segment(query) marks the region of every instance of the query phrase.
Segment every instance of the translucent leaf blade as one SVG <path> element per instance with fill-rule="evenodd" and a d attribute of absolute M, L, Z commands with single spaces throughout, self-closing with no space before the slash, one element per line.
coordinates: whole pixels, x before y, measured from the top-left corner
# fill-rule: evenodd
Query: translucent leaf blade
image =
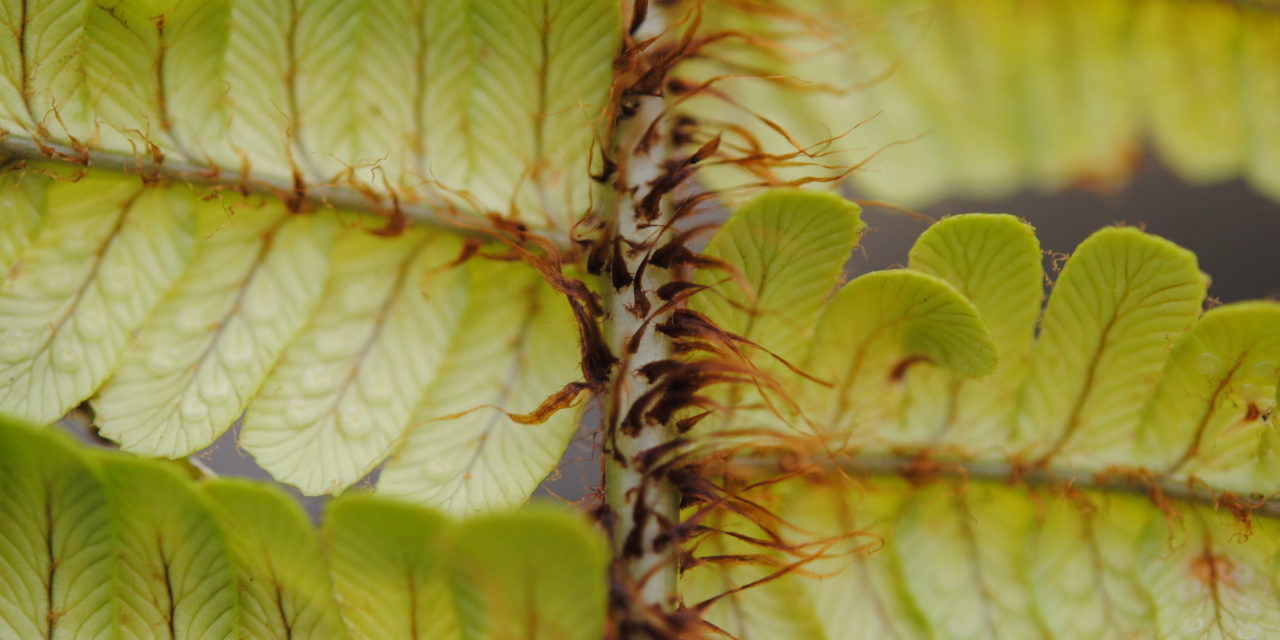
<path fill-rule="evenodd" d="M 16 638 L 105 639 L 114 637 L 113 554 L 110 508 L 96 472 L 60 433 L 31 431 L 0 419 L 0 636 Z"/>
<path fill-rule="evenodd" d="M 166 189 L 139 188 L 134 182 L 94 175 L 73 182 L 53 184 L 48 193 L 46 222 L 24 258 L 24 268 L 0 284 L 0 325 L 6 329 L 6 359 L 0 370 L 0 410 L 36 422 L 51 422 L 93 393 L 112 371 L 131 336 L 189 260 L 193 241 L 189 201 Z"/>
<path fill-rule="evenodd" d="M 704 251 L 704 255 L 727 262 L 739 273 L 703 268 L 695 275 L 695 283 L 713 288 L 693 298 L 689 307 L 710 317 L 719 327 L 758 343 L 784 359 L 796 361 L 810 341 L 812 327 L 836 284 L 863 227 L 857 205 L 832 195 L 813 192 L 778 190 L 762 195 L 740 208 L 718 231 Z"/>
<path fill-rule="evenodd" d="M 106 490 L 110 499 L 117 562 L 115 588 L 121 636 L 145 638 L 154 637 L 235 638 L 238 614 L 233 561 L 221 529 L 212 512 L 209 503 L 170 463 L 119 456 L 102 456 L 99 461 Z"/>
<path fill-rule="evenodd" d="M 235 89 L 226 93 L 228 145 L 213 148 L 213 160 L 221 166 L 235 166 L 248 157 L 252 169 L 263 176 L 288 177 L 294 169 L 289 124 L 297 118 L 289 86 L 280 79 L 290 77 L 292 60 L 288 39 L 280 36 L 288 32 L 292 17 L 289 0 L 263 0 L 259 2 L 232 2 L 224 68 L 226 85 Z"/>
<path fill-rule="evenodd" d="M 753 494 L 753 500 L 776 508 L 779 516 L 802 526 L 813 536 L 849 536 L 848 552 L 834 553 L 805 566 L 817 576 L 792 576 L 812 597 L 811 621 L 831 640 L 853 640 L 875 632 L 875 637 L 964 639 L 1038 637 L 1119 639 L 1136 637 L 1207 638 L 1267 637 L 1280 629 L 1280 616 L 1267 604 L 1280 596 L 1273 578 L 1277 551 L 1277 522 L 1269 516 L 1246 522 L 1216 513 L 1212 506 L 1183 503 L 1156 504 L 1141 496 L 1084 491 L 1071 494 L 970 479 L 942 480 L 923 485 L 893 477 L 860 476 L 837 482 L 798 483 Z M 740 636 L 801 639 L 808 635 L 766 635 L 777 618 L 745 626 Z M 731 598 L 714 604 L 711 614 L 728 619 L 744 619 Z M 746 612 L 747 621 L 762 610 Z"/>
<path fill-rule="evenodd" d="M 1205 295 L 1206 280 L 1197 267 L 1196 256 L 1168 241 L 1131 228 L 1107 228 L 1092 235 L 1080 245 L 1065 266 L 1046 307 L 1019 415 L 1020 437 L 1035 445 L 1043 456 L 1087 454 L 1092 460 L 1122 461 L 1134 427 L 1152 392 L 1173 341 L 1195 321 Z"/>
<path fill-rule="evenodd" d="M 279 206 L 242 207 L 230 215 L 222 203 L 209 203 L 196 210 L 200 237 L 192 264 L 158 305 L 124 355 L 118 369 L 93 401 L 97 424 L 104 435 L 121 443 L 126 450 L 169 457 L 183 456 L 208 446 L 236 420 L 264 381 L 272 365 L 309 317 L 318 301 L 328 270 L 336 226 L 329 216 L 289 216 Z"/>
<path fill-rule="evenodd" d="M 387 455 L 393 441 L 409 426 L 410 414 L 437 373 L 449 341 L 458 326 L 466 299 L 465 281 L 449 263 L 459 255 L 461 242 L 456 238 L 413 230 L 388 240 L 355 228 L 338 239 L 330 278 L 317 311 L 285 353 L 247 409 L 241 443 L 273 476 L 309 494 L 336 492 L 360 479 Z"/>
<path fill-rule="evenodd" d="M 86 52 L 85 39 L 86 25 L 92 3 L 81 0 L 35 0 L 27 3 L 25 29 L 19 29 L 16 35 L 21 38 L 26 52 L 26 78 L 23 92 L 36 132 L 68 139 L 87 140 L 90 136 L 90 108 L 84 69 Z"/>
<path fill-rule="evenodd" d="M 299 506 L 276 488 L 249 480 L 193 478 L 194 468 L 99 449 L 82 455 L 64 434 L 3 419 L 0 426 L 0 631 L 15 638 L 101 639 L 362 638 L 504 639 L 513 637 L 598 638 L 604 633 L 606 557 L 603 540 L 581 516 L 557 507 L 542 506 L 458 523 L 421 507 L 365 495 L 346 495 L 330 503 L 319 537 Z"/>
<path fill-rule="evenodd" d="M 1263 417 L 1274 410 L 1274 389 L 1280 378 L 1280 303 L 1258 301 L 1219 306 L 1208 311 L 1175 346 L 1163 368 L 1161 379 L 1135 435 L 1139 440 L 1135 447 L 1139 464 L 1189 478 L 1193 477 L 1225 490 L 1250 493 L 1275 484 L 1278 479 L 1274 429 Z"/>
<path fill-rule="evenodd" d="M 896 430 L 878 432 L 873 428 L 881 421 L 893 422 L 902 391 L 899 378 L 911 367 L 930 362 L 970 378 L 992 372 L 996 363 L 995 346 L 972 303 L 942 279 L 912 270 L 891 270 L 866 274 L 849 283 L 832 299 L 817 324 L 806 367 L 828 387 L 811 384 L 807 405 L 819 433 L 848 436 L 859 431 L 859 439 L 870 437 L 873 441 L 896 436 Z"/>
<path fill-rule="evenodd" d="M 330 505 L 324 525 L 324 535 L 328 548 L 335 588 L 350 637 L 370 639 L 404 637 L 436 638 L 451 640 L 464 638 L 451 588 L 447 552 L 456 526 L 441 516 L 419 508 L 366 496 L 344 496 Z"/>
<path fill-rule="evenodd" d="M 557 464 L 576 429 L 580 410 L 566 407 L 536 424 L 520 424 L 503 413 L 528 414 L 579 376 L 576 324 L 561 294 L 549 287 L 535 271 L 523 265 L 472 259 L 467 265 L 470 296 L 458 333 L 454 335 L 437 380 L 415 410 L 411 430 L 379 476 L 378 492 L 420 503 L 457 516 L 520 505 Z"/>
<path fill-rule="evenodd" d="M 992 375 L 972 384 L 952 373 L 927 366 L 914 367 L 907 372 L 908 398 L 904 413 L 904 440 L 916 439 L 922 443 L 955 445 L 971 452 L 1002 446 L 1012 418 L 1012 408 L 1024 381 L 1044 287 L 1039 243 L 1031 227 L 1009 215 L 967 214 L 946 218 L 928 228 L 915 243 L 910 254 L 910 267 L 947 280 L 975 305 L 995 345 L 998 363 Z"/>
<path fill-rule="evenodd" d="M 5 213 L 0 218 L 0 282 L 13 276 L 11 270 L 22 267 L 20 261 L 41 227 L 46 211 L 44 200 L 47 189 L 46 177 L 19 172 L 8 172 L 0 176 L 0 210 Z"/>
<path fill-rule="evenodd" d="M 59 145 L 45 155 L 93 153 L 120 167 L 150 163 L 245 184 L 295 185 L 302 195 L 312 186 L 424 207 L 442 205 L 473 214 L 499 213 L 541 228 L 565 230 L 591 207 L 592 171 L 600 168 L 598 139 L 614 108 L 609 103 L 622 32 L 620 7 L 611 0 L 524 0 L 504 2 L 390 0 L 371 4 L 350 0 L 231 2 L 227 0 L 112 0 L 13 0 L 0 15 L 13 37 L 0 63 L 0 124 L 25 154 Z"/>
<path fill-rule="evenodd" d="M 452 560 L 461 619 L 469 637 L 492 639 L 535 637 L 560 638 L 567 640 L 595 640 L 603 635 L 606 604 L 603 583 L 607 562 L 603 540 L 581 519 L 555 507 L 541 506 L 511 513 L 482 516 L 463 522 L 457 532 L 455 554 Z"/>
<path fill-rule="evenodd" d="M 1062 189 L 1083 184 L 1113 187 L 1134 177 L 1141 148 L 1151 146 L 1182 178 L 1199 183 L 1243 176 L 1262 194 L 1277 195 L 1274 150 L 1280 119 L 1276 111 L 1278 19 L 1273 4 L 1202 3 L 1186 8 L 1160 0 L 1134 4 L 1094 0 L 1048 5 L 1023 3 L 841 0 L 825 2 L 776 2 L 724 6 L 703 16 L 703 34 L 744 31 L 778 45 L 766 48 L 728 38 L 709 46 L 713 54 L 684 62 L 677 73 L 691 85 L 718 76 L 717 90 L 750 109 L 733 109 L 716 96 L 693 96 L 678 107 L 697 120 L 725 122 L 725 146 L 752 150 L 741 157 L 810 153 L 768 166 L 771 178 L 783 180 L 814 176 L 838 176 L 842 168 L 854 167 L 846 180 L 868 196 L 918 208 L 951 196 L 994 199 L 1025 189 Z M 709 167 L 703 177 L 717 190 L 756 181 L 756 167 L 729 163 Z M 1202 96 L 1218 96 L 1211 105 Z"/>
<path fill-rule="evenodd" d="M 264 639 L 313 638 L 317 640 L 343 638 L 344 632 L 319 540 L 306 515 L 293 499 L 268 485 L 246 480 L 226 478 L 203 483 L 200 490 L 210 498 L 219 521 L 225 530 L 236 565 L 240 637 Z"/>

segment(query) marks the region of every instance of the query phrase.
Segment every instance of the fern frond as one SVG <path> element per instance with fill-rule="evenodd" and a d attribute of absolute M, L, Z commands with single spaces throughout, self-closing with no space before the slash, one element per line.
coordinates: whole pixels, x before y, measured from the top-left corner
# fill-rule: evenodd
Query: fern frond
<path fill-rule="evenodd" d="M 685 604 L 706 603 L 710 622 L 744 638 L 965 637 L 1264 637 L 1280 629 L 1269 603 L 1280 595 L 1269 576 L 1277 559 L 1279 474 L 1274 452 L 1277 384 L 1280 378 L 1280 303 L 1265 300 L 1202 308 L 1207 280 L 1189 251 L 1133 228 L 1113 227 L 1095 233 L 1067 260 L 1041 316 L 1041 256 L 1031 227 L 1007 215 L 971 214 L 945 219 L 927 230 L 911 252 L 911 268 L 863 275 L 833 294 L 815 325 L 812 347 L 800 370 L 772 369 L 773 391 L 794 399 L 796 412 L 731 410 L 731 434 L 750 434 L 749 445 L 705 434 L 696 439 L 702 453 L 725 462 L 724 499 L 735 508 L 692 505 L 688 518 L 710 522 L 710 540 L 699 540 L 684 583 Z M 748 268 L 782 239 L 774 229 L 736 240 L 749 251 L 728 258 L 727 270 Z M 793 343 L 793 334 L 779 329 L 752 334 L 763 349 Z M 785 454 L 773 467 L 759 462 L 761 451 Z M 766 354 L 743 352 L 748 363 L 768 363 Z M 736 214 L 750 220 L 751 206 Z"/>
<path fill-rule="evenodd" d="M 832 195 L 801 191 L 774 191 L 759 197 L 745 205 L 718 230 L 702 254 L 707 257 L 728 262 L 733 268 L 722 270 L 700 269 L 694 282 L 714 289 L 691 300 L 690 308 L 713 319 L 718 326 L 751 341 L 765 334 L 772 337 L 771 350 L 781 358 L 795 360 L 812 341 L 812 328 L 831 289 L 842 279 L 842 270 L 864 227 L 858 206 Z"/>
<path fill-rule="evenodd" d="M 853 455 L 909 452 L 965 460 L 998 458 L 1020 465 L 1062 466 L 1085 473 L 1120 467 L 1183 480 L 1208 480 L 1190 470 L 1214 457 L 1231 455 L 1231 467 L 1268 469 L 1275 387 L 1280 375 L 1280 350 L 1274 338 L 1280 325 L 1280 303 L 1265 301 L 1227 304 L 1202 312 L 1207 282 L 1191 253 L 1163 239 L 1132 228 L 1114 227 L 1095 232 L 1067 260 L 1038 323 L 1041 273 L 1038 248 L 1030 227 L 1007 215 L 971 214 L 945 219 L 927 231 L 913 248 L 910 270 L 871 273 L 846 285 L 826 303 L 807 357 L 797 360 L 808 379 L 783 368 L 774 373 L 823 432 L 839 434 L 846 443 L 835 452 Z M 1280 477 L 1268 470 L 1213 488 L 1235 492 L 1270 494 Z M 793 341 L 795 333 L 778 328 L 752 335 L 764 350 Z M 738 241 L 746 248 L 779 241 L 774 231 Z M 758 256 L 731 256 L 728 269 L 742 269 Z M 908 321 L 914 300 L 922 304 L 917 327 Z M 770 361 L 758 352 L 743 352 L 753 363 Z M 803 433 L 807 425 L 793 422 L 792 428 Z M 749 206 L 737 216 L 754 217 Z M 817 215 L 798 208 L 796 216 Z"/>
<path fill-rule="evenodd" d="M 915 369 L 905 392 L 903 439 L 934 443 L 944 449 L 950 442 L 980 451 L 1003 445 L 1008 408 L 1015 403 L 1026 375 L 1044 293 L 1041 247 L 1033 229 L 1010 215 L 965 214 L 944 219 L 924 230 L 909 253 L 909 267 L 945 279 L 974 303 L 995 344 L 998 362 L 994 372 L 980 381 L 969 381 L 933 367 Z"/>
<path fill-rule="evenodd" d="M 290 214 L 278 202 L 208 193 L 208 201 L 183 186 L 139 185 L 133 177 L 94 172 L 84 176 L 18 169 L 5 175 L 4 194 L 15 206 L 7 228 L 14 257 L 0 284 L 0 413 L 46 424 L 89 399 L 101 432 L 129 451 L 168 457 L 186 456 L 209 445 L 242 416 L 241 444 L 274 476 L 309 493 L 336 493 L 360 479 L 395 450 L 414 424 L 431 433 L 443 428 L 454 440 L 434 438 L 417 454 L 450 441 L 463 449 L 445 456 L 451 464 L 468 458 L 486 473 L 392 475 L 398 494 L 466 496 L 455 505 L 435 503 L 452 511 L 486 510 L 522 502 L 554 465 L 573 433 L 577 411 L 546 412 L 517 426 L 504 413 L 532 413 L 546 397 L 578 378 L 573 362 L 576 325 L 554 290 L 529 265 L 473 255 L 459 236 L 414 228 L 390 238 L 368 232 L 379 222 L 351 213 Z"/>
<path fill-rule="evenodd" d="M 522 264 L 493 263 L 473 265 L 467 285 L 471 294 L 460 319 L 461 326 L 445 356 L 441 370 L 411 418 L 413 425 L 379 475 L 378 492 L 421 503 L 453 515 L 518 505 L 556 465 L 577 428 L 581 410 L 560 410 L 539 424 L 521 424 L 541 418 L 533 414 L 577 376 L 576 324 L 564 299 Z M 509 313 L 494 312 L 509 307 Z"/>
<path fill-rule="evenodd" d="M 0 370 L 0 405 L 6 413 L 37 422 L 52 422 L 91 394 L 110 375 L 133 332 L 139 328 L 149 312 L 189 263 L 195 241 L 191 201 L 169 190 L 144 188 L 133 181 L 95 174 L 72 183 L 59 183 L 45 194 L 43 224 L 0 286 L 0 326 L 4 326 L 5 361 Z M 9 183 L 10 193 L 23 191 L 25 178 Z"/>
<path fill-rule="evenodd" d="M 727 123 L 722 149 L 734 149 L 724 158 L 786 155 L 762 174 L 752 162 L 709 167 L 703 174 L 717 189 L 763 178 L 777 183 L 816 176 L 837 177 L 853 166 L 852 185 L 872 197 L 916 208 L 953 194 L 990 199 L 1022 188 L 1057 189 L 1070 185 L 1114 186 L 1133 174 L 1143 146 L 1148 144 L 1178 175 L 1196 183 L 1243 177 L 1259 192 L 1280 199 L 1276 149 L 1280 149 L 1280 61 L 1280 11 L 1264 2 L 1086 1 L 1050 4 L 863 0 L 820 1 L 726 0 L 707 13 L 705 30 L 752 34 L 750 39 L 724 39 L 712 53 L 683 67 L 679 74 L 687 87 L 721 75 L 713 90 L 686 100 L 681 107 L 702 123 Z M 724 95 L 741 108 L 725 105 Z"/>
<path fill-rule="evenodd" d="M 1175 502 L 1153 504 L 1149 497 L 1057 487 L 1011 486 L 1006 483 L 959 479 L 928 481 L 858 477 L 844 480 L 817 477 L 745 496 L 815 538 L 833 542 L 781 557 L 778 564 L 801 562 L 801 574 L 787 575 L 713 604 L 708 620 L 744 639 L 969 638 L 1266 638 L 1280 631 L 1275 602 L 1280 596 L 1274 577 L 1280 525 L 1272 516 L 1245 519 L 1225 508 Z M 771 573 L 765 566 L 722 570 L 712 558 L 698 558 L 685 576 L 685 602 L 690 604 Z M 703 548 L 697 555 L 752 552 L 750 545 L 722 540 L 723 548 Z M 759 527 L 728 516 L 723 527 L 759 534 Z M 792 609 L 771 603 L 802 603 Z"/>
<path fill-rule="evenodd" d="M 368 196 L 368 207 L 400 208 L 418 205 L 482 214 L 494 213 L 562 232 L 590 209 L 597 137 L 607 124 L 614 57 L 621 40 L 620 7 L 610 0 L 524 0 L 508 2 L 398 0 L 374 3 L 333 0 L 300 3 L 292 0 L 168 2 L 85 0 L 20 0 L 0 17 L 8 33 L 0 69 L 0 125 L 6 150 L 29 156 L 83 163 L 113 159 L 125 171 L 147 159 L 149 172 L 177 171 L 183 179 L 220 180 L 305 195 L 334 186 Z"/>
<path fill-rule="evenodd" d="M 330 258 L 338 226 L 331 216 L 303 217 L 287 215 L 282 207 L 267 205 L 229 215 L 220 203 L 204 203 L 195 214 L 199 237 L 192 263 L 152 312 L 122 357 L 114 374 L 93 398 L 96 424 L 104 435 L 139 453 L 177 458 L 207 446 L 241 415 L 249 399 L 257 393 L 275 361 L 315 308 L 330 267 Z"/>
<path fill-rule="evenodd" d="M 33 429 L 6 421 L 0 424 L 0 601 L 0 636 L 19 638 L 110 638 L 114 637 L 219 638 L 364 638 L 427 637 L 443 639 L 533 637 L 597 640 L 603 631 L 605 604 L 603 543 L 581 519 L 545 505 L 458 522 L 419 507 L 364 495 L 343 496 L 329 505 L 321 537 L 294 500 L 265 484 L 229 479 L 191 479 L 178 464 L 82 449 L 58 431 Z"/>
<path fill-rule="evenodd" d="M 467 291 L 461 270 L 448 267 L 462 247 L 455 237 L 411 231 L 386 241 L 358 230 L 339 240 L 335 247 L 333 271 L 317 310 L 287 349 L 247 409 L 241 444 L 274 476 L 309 493 L 336 492 L 368 473 L 408 425 L 411 411 L 438 372 L 448 341 L 457 330 Z"/>

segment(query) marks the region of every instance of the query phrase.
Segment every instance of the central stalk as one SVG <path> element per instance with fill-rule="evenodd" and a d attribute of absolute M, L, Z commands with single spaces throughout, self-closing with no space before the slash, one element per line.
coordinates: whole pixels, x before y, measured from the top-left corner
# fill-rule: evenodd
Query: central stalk
<path fill-rule="evenodd" d="M 660 92 L 661 82 L 649 82 L 650 88 L 628 86 L 622 113 L 613 135 L 612 157 L 618 166 L 605 237 L 609 267 L 600 284 L 606 299 L 605 333 L 620 362 L 605 399 L 605 492 L 611 520 L 615 550 L 611 577 L 620 600 L 614 602 L 615 627 L 621 639 L 670 637 L 671 614 L 677 609 L 678 542 L 671 536 L 678 521 L 678 494 L 667 480 L 646 468 L 646 452 L 659 451 L 676 437 L 672 426 L 641 418 L 639 429 L 622 426 L 638 400 L 650 389 L 650 382 L 639 373 L 643 366 L 671 358 L 670 340 L 654 330 L 658 322 L 650 318 L 662 306 L 653 293 L 670 279 L 668 271 L 646 264 L 646 255 L 666 239 L 662 232 L 670 207 L 660 207 L 659 219 L 648 219 L 641 203 L 659 178 L 672 147 L 662 121 L 666 104 Z M 631 26 L 632 44 L 663 36 L 664 22 L 654 8 L 646 16 L 631 12 L 642 23 Z M 645 76 L 662 52 L 656 41 L 635 52 L 633 79 Z"/>

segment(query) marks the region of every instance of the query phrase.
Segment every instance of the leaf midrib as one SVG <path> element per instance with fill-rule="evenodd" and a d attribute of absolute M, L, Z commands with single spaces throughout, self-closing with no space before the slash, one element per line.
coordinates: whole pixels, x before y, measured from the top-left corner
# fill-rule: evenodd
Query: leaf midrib
<path fill-rule="evenodd" d="M 1062 466 L 1029 466 L 1023 463 L 1000 460 L 976 460 L 930 459 L 923 450 L 889 455 L 849 455 L 811 459 L 806 463 L 816 469 L 824 468 L 854 477 L 894 477 L 906 479 L 914 485 L 926 484 L 932 481 L 954 480 L 1012 487 L 1039 487 L 1147 497 L 1155 502 L 1169 501 L 1231 511 L 1239 515 L 1280 520 L 1280 492 L 1268 494 L 1256 493 L 1245 495 L 1212 487 L 1192 476 L 1184 478 L 1143 468 L 1110 467 L 1098 469 L 1083 468 L 1073 469 Z M 729 465 L 745 472 L 776 472 L 781 469 L 794 469 L 796 461 L 785 454 L 772 458 L 764 451 L 759 456 L 731 461 Z"/>
<path fill-rule="evenodd" d="M 337 184 L 296 183 L 293 177 L 284 178 L 164 157 L 157 157 L 105 150 L 94 150 L 39 139 L 9 131 L 0 141 L 0 152 L 9 158 L 102 170 L 116 174 L 138 176 L 145 181 L 203 186 L 255 193 L 302 209 L 339 210 L 367 213 L 395 211 L 413 220 L 416 225 L 462 236 L 491 238 L 495 232 L 485 225 L 466 221 L 455 211 L 424 203 L 404 201 L 395 193 L 378 193 Z M 545 229 L 541 234 L 561 249 L 570 249 L 566 234 Z M 285 198 L 296 193 L 300 184 L 303 191 L 299 200 Z"/>

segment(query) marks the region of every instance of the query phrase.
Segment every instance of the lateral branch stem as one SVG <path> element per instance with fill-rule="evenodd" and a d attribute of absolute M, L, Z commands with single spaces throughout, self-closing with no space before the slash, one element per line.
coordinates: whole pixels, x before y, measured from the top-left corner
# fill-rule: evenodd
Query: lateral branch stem
<path fill-rule="evenodd" d="M 790 470 L 808 465 L 830 471 L 838 470 L 854 477 L 895 477 L 923 483 L 933 480 L 954 480 L 1011 486 L 1071 488 L 1082 491 L 1133 495 L 1216 508 L 1223 508 L 1268 518 L 1280 518 L 1280 499 L 1275 495 L 1252 494 L 1246 495 L 1214 489 L 1194 479 L 1177 478 L 1143 469 L 1112 468 L 1097 470 L 1076 470 L 1048 467 L 1028 467 L 1005 461 L 930 460 L 925 466 L 918 457 L 894 456 L 841 457 L 836 460 L 812 460 L 801 464 L 781 458 L 756 456 L 749 458 L 736 458 L 727 463 L 730 469 L 760 472 Z"/>
<path fill-rule="evenodd" d="M 137 176 L 142 179 L 241 190 L 288 201 L 300 187 L 291 179 L 204 165 L 166 157 L 155 158 L 148 155 L 106 150 L 85 150 L 54 142 L 38 141 L 9 132 L 0 137 L 0 156 L 7 158 L 58 163 Z M 495 234 L 483 218 L 462 213 L 451 207 L 418 202 L 405 202 L 383 192 L 338 184 L 321 184 L 305 183 L 301 199 L 317 208 L 328 208 L 370 213 L 399 212 L 418 225 L 467 236 L 483 237 Z M 550 235 L 549 239 L 562 248 L 568 247 L 567 238 Z"/>

